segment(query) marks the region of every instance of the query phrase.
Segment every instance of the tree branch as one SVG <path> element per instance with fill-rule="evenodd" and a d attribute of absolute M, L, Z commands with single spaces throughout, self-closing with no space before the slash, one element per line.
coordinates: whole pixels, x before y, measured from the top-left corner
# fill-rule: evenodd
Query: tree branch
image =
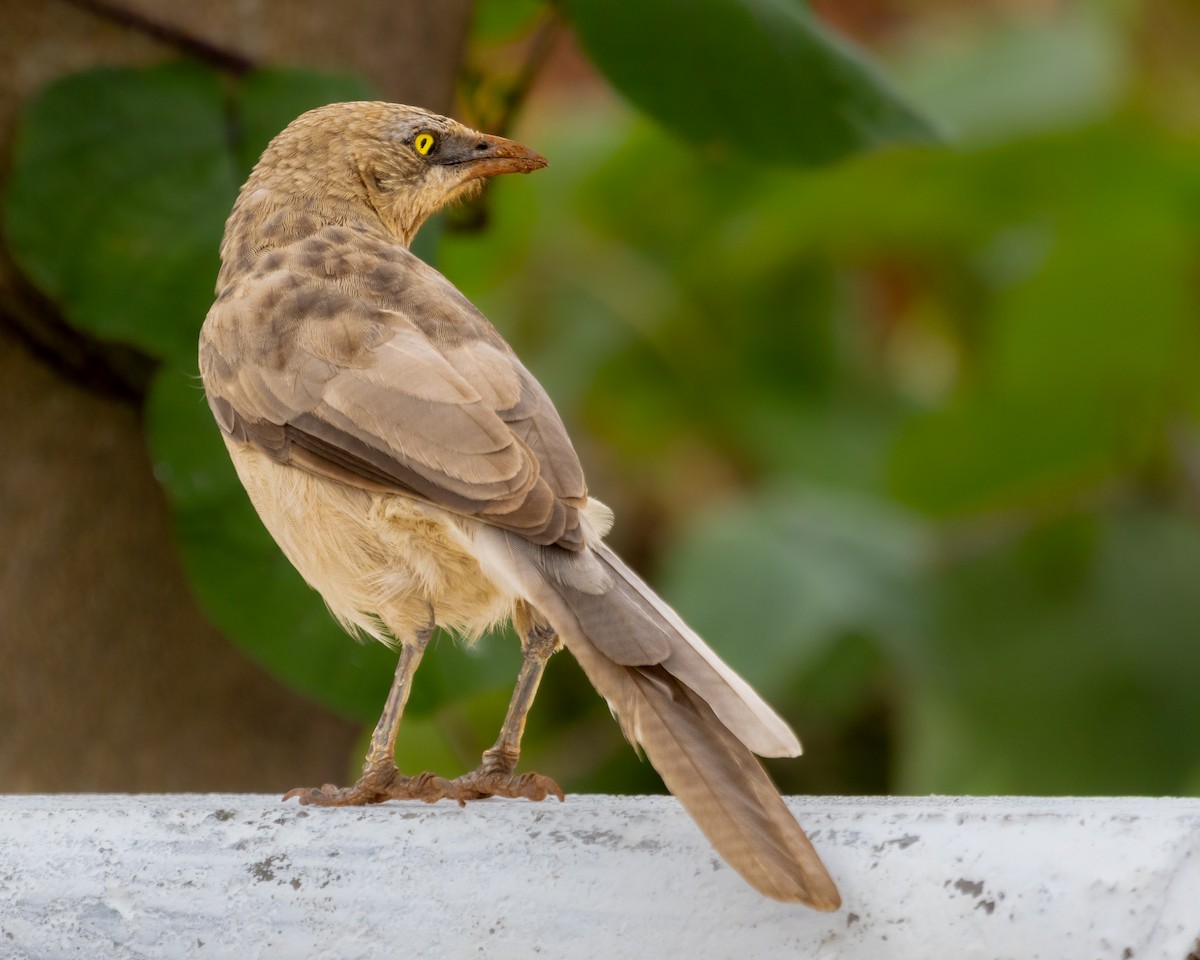
<path fill-rule="evenodd" d="M 131 29 L 151 37 L 217 69 L 237 75 L 245 74 L 258 67 L 258 63 L 250 57 L 221 47 L 212 42 L 193 35 L 175 26 L 150 17 L 107 0 L 60 0 L 105 20 Z"/>

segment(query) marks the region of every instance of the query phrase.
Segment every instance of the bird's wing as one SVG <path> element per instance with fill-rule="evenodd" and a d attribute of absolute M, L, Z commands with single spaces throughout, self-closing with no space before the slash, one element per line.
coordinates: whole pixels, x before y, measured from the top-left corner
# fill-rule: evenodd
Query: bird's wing
<path fill-rule="evenodd" d="M 222 292 L 207 319 L 201 342 L 201 371 L 211 406 L 225 434 L 258 445 L 278 460 L 370 489 L 399 491 L 512 531 L 533 542 L 577 549 L 584 543 L 578 513 L 588 499 L 582 469 L 564 427 L 548 396 L 482 315 L 446 279 L 404 249 L 331 228 L 323 264 L 304 260 L 304 248 L 267 255 L 254 270 Z"/>

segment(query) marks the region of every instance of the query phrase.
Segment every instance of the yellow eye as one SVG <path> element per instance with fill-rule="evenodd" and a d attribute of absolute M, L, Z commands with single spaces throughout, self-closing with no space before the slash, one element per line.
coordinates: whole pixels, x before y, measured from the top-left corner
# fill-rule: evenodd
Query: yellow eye
<path fill-rule="evenodd" d="M 414 148 L 422 156 L 428 155 L 434 146 L 435 140 L 434 136 L 429 133 L 419 133 L 414 140 Z"/>

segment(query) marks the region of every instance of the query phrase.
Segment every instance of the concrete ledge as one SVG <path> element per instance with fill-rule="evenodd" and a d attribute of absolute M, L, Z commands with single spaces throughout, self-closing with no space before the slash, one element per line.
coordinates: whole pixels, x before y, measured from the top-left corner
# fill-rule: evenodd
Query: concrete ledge
<path fill-rule="evenodd" d="M 73 796 L 0 797 L 0 957 L 459 958 L 777 958 L 1093 958 L 1186 960 L 1200 936 L 1200 800 L 979 798 L 809 798 L 790 801 L 841 887 L 846 906 L 830 916 L 765 900 L 721 863 L 672 798 L 570 796 L 565 804 L 488 801 L 467 806 L 404 804 L 349 810 L 303 809 L 272 797 L 241 795 Z"/>

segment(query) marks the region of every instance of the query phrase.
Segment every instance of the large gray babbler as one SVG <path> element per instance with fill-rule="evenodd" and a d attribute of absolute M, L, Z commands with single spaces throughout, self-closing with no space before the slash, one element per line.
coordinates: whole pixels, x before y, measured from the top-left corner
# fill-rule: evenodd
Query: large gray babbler
<path fill-rule="evenodd" d="M 262 520 L 289 559 L 347 629 L 402 644 L 395 680 L 370 745 L 362 778 L 353 786 L 293 790 L 302 803 L 351 806 L 396 798 L 563 797 L 555 782 L 537 774 L 515 775 L 524 720 L 548 657 L 565 643 L 616 716 L 723 857 L 765 895 L 830 911 L 841 900 L 820 859 L 754 756 L 797 756 L 801 745 L 786 724 L 602 542 L 612 514 L 588 494 L 580 463 L 551 400 L 486 318 L 448 281 L 407 249 L 421 223 L 447 204 L 479 191 L 487 177 L 546 166 L 540 154 L 411 106 L 346 102 L 305 113 L 274 139 L 244 184 L 227 223 L 215 302 L 202 329 L 199 357 L 204 386 L 235 466 Z M 501 735 L 476 770 L 455 780 L 398 774 L 393 756 L 397 729 L 416 669 L 435 624 L 472 638 L 510 617 L 522 638 L 524 659 Z"/>

